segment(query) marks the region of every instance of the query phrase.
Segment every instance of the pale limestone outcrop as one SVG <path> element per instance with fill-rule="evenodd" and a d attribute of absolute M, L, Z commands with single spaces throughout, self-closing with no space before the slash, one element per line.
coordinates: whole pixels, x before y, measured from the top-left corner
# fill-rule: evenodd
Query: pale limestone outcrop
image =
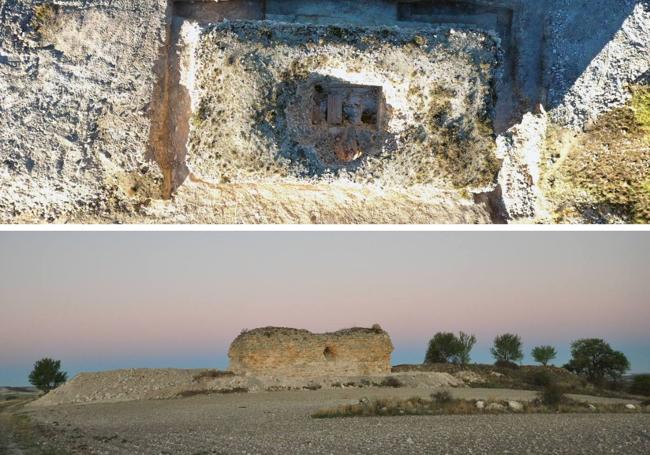
<path fill-rule="evenodd" d="M 393 345 L 387 332 L 376 325 L 371 328 L 352 328 L 331 333 L 315 334 L 305 330 L 287 328 L 267 327 L 243 332 L 234 340 L 229 349 L 230 371 L 239 374 L 250 374 L 264 376 L 302 376 L 349 375 L 374 375 L 389 374 L 391 370 L 390 359 L 393 349 Z"/>

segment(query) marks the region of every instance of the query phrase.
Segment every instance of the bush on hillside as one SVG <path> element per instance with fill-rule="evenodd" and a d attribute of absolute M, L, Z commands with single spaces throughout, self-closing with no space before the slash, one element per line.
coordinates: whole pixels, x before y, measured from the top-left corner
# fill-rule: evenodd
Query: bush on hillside
<path fill-rule="evenodd" d="M 650 396 L 650 374 L 643 374 L 641 375 L 637 375 L 633 377 L 631 386 L 630 387 L 630 392 L 639 395 Z"/>
<path fill-rule="evenodd" d="M 531 354 L 535 361 L 540 363 L 544 366 L 547 366 L 548 362 L 556 358 L 557 353 L 554 347 L 547 345 L 543 346 L 538 346 L 533 349 Z"/>
<path fill-rule="evenodd" d="M 586 378 L 589 381 L 598 385 L 603 385 L 608 381 L 614 384 L 619 384 L 622 376 L 630 367 L 628 359 L 622 352 L 613 350 L 610 345 L 603 340 L 595 339 L 581 339 L 572 343 L 571 348 L 572 357 L 568 364 L 564 365 L 566 369 Z"/>
<path fill-rule="evenodd" d="M 494 344 L 490 351 L 497 362 L 502 361 L 515 363 L 523 359 L 522 345 L 521 338 L 517 335 L 508 333 L 497 336 L 494 340 Z"/>

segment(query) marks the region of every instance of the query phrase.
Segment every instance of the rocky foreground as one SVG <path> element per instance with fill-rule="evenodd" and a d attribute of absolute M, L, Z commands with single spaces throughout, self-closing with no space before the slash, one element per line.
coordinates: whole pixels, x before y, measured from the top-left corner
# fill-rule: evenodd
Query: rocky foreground
<path fill-rule="evenodd" d="M 67 404 L 94 403 L 108 403 L 147 400 L 156 400 L 205 394 L 219 394 L 276 391 L 316 390 L 327 389 L 421 387 L 464 387 L 467 380 L 476 377 L 470 372 L 460 372 L 454 375 L 442 372 L 405 372 L 374 376 L 359 376 L 285 377 L 238 375 L 226 371 L 193 369 L 126 369 L 120 370 L 92 373 L 81 373 L 67 383 L 32 403 L 29 407 L 38 407 Z"/>
<path fill-rule="evenodd" d="M 458 454 L 528 453 L 581 454 L 610 453 L 643 454 L 650 452 L 650 414 L 582 414 L 437 416 L 312 419 L 310 415 L 323 406 L 336 406 L 369 397 L 406 397 L 431 393 L 431 388 L 372 389 L 346 388 L 347 389 L 246 394 L 214 394 L 181 399 L 32 408 L 26 416 L 35 428 L 33 443 L 50 453 L 91 454 L 265 454 L 276 453 L 299 454 L 363 453 L 402 454 L 441 453 Z M 523 401 L 535 396 L 534 392 L 499 389 L 456 388 L 451 391 L 455 397 L 470 399 L 506 398 Z M 591 401 L 610 400 L 591 397 Z"/>

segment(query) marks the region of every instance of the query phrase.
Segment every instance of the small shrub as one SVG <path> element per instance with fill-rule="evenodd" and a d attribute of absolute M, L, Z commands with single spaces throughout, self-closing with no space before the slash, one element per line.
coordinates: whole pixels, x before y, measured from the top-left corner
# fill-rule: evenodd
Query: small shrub
<path fill-rule="evenodd" d="M 446 391 L 440 391 L 431 395 L 431 399 L 436 402 L 442 404 L 446 404 L 450 403 L 454 401 L 452 396 L 450 392 Z"/>
<path fill-rule="evenodd" d="M 644 374 L 642 375 L 637 375 L 633 377 L 632 383 L 630 387 L 630 392 L 639 395 L 650 396 L 650 374 Z"/>
<path fill-rule="evenodd" d="M 559 406 L 565 399 L 563 391 L 561 387 L 554 383 L 551 383 L 544 387 L 541 393 L 541 401 L 544 405 L 548 406 L 555 407 Z"/>
<path fill-rule="evenodd" d="M 206 389 L 196 390 L 188 390 L 182 391 L 175 396 L 182 398 L 187 398 L 202 395 L 222 394 L 243 393 L 247 393 L 250 391 L 244 387 L 234 387 L 229 389 L 213 390 Z"/>
<path fill-rule="evenodd" d="M 495 366 L 499 368 L 510 369 L 517 369 L 520 367 L 515 363 L 510 361 L 504 360 L 498 360 L 495 362 Z"/>
<path fill-rule="evenodd" d="M 56 5 L 48 4 L 43 4 L 35 6 L 30 25 L 35 31 L 41 35 L 55 23 L 58 10 Z"/>
<path fill-rule="evenodd" d="M 385 378 L 384 378 L 380 384 L 381 387 L 385 387 L 398 388 L 405 386 L 404 385 L 400 380 L 394 377 L 390 376 L 389 376 Z"/>
<path fill-rule="evenodd" d="M 315 391 L 321 389 L 322 387 L 320 384 L 312 383 L 303 387 L 303 389 L 308 390 Z"/>
<path fill-rule="evenodd" d="M 240 393 L 248 393 L 249 389 L 245 387 L 234 387 L 230 389 L 228 389 L 218 390 L 217 393 L 225 394 Z"/>
<path fill-rule="evenodd" d="M 551 384 L 552 380 L 551 376 L 548 372 L 544 371 L 533 371 L 528 375 L 527 382 L 535 386 L 541 387 L 545 387 Z"/>
<path fill-rule="evenodd" d="M 193 377 L 193 382 L 200 382 L 201 380 L 212 379 L 216 379 L 218 378 L 234 376 L 234 373 L 228 371 L 210 370 L 206 370 L 199 373 Z"/>

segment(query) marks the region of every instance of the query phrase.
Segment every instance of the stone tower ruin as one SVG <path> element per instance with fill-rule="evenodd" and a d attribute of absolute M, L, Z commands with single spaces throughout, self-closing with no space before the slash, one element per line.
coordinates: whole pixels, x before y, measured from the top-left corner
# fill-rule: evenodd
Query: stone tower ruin
<path fill-rule="evenodd" d="M 237 374 L 249 374 L 263 376 L 289 376 L 312 377 L 330 375 L 353 376 L 380 375 L 391 373 L 390 361 L 393 345 L 387 332 L 376 325 L 371 328 L 352 328 L 331 333 L 315 334 L 305 330 L 288 328 L 266 327 L 242 332 L 232 343 L 229 350 L 230 365 L 229 370 Z"/>

